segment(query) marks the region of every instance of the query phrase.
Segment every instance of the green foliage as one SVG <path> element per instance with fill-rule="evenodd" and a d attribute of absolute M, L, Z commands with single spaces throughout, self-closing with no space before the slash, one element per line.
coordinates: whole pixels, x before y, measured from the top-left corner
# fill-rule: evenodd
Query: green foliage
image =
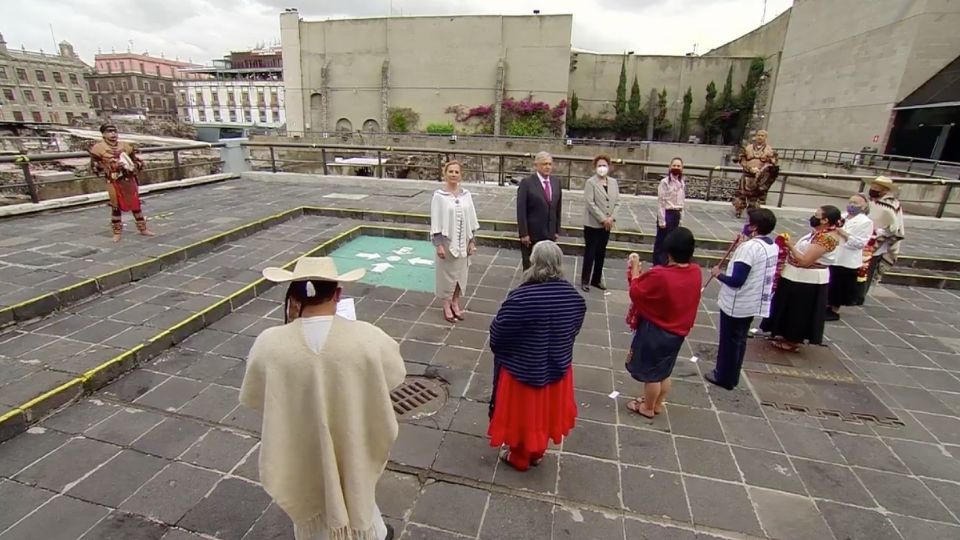
<path fill-rule="evenodd" d="M 579 100 L 577 95 L 575 91 L 574 91 L 571 98 L 570 103 L 568 110 L 568 123 L 572 122 L 576 122 L 577 118 L 577 114 L 579 107 Z"/>
<path fill-rule="evenodd" d="M 737 98 L 738 107 L 740 112 L 738 116 L 734 132 L 737 141 L 743 141 L 748 123 L 752 117 L 757 95 L 757 90 L 765 71 L 765 64 L 763 58 L 757 57 L 752 60 L 749 70 L 746 82 L 741 87 L 740 93 Z"/>
<path fill-rule="evenodd" d="M 618 84 L 616 92 L 615 111 L 616 120 L 621 123 L 626 122 L 626 112 L 627 108 L 626 95 L 626 87 L 627 83 L 625 66 L 626 56 L 624 56 L 622 61 Z"/>
<path fill-rule="evenodd" d="M 629 117 L 634 118 L 638 116 L 641 108 L 641 100 L 640 89 L 637 77 L 635 76 L 631 89 L 627 107 Z"/>
<path fill-rule="evenodd" d="M 414 111 L 410 108 L 388 108 L 388 131 L 395 133 L 403 133 L 415 130 L 419 120 L 419 114 Z"/>
<path fill-rule="evenodd" d="M 657 95 L 657 115 L 654 124 L 654 136 L 656 140 L 662 140 L 668 137 L 672 129 L 672 123 L 666 119 L 668 105 L 667 100 L 667 91 L 664 87 Z"/>
<path fill-rule="evenodd" d="M 681 113 L 681 117 L 680 132 L 679 136 L 680 142 L 686 142 L 689 137 L 689 124 L 691 113 L 691 108 L 693 99 L 692 94 L 692 88 L 689 87 L 683 97 L 683 107 Z"/>
<path fill-rule="evenodd" d="M 506 134 L 510 136 L 537 137 L 547 135 L 549 131 L 541 118 L 534 116 L 532 117 L 518 117 L 511 120 L 506 124 Z"/>
<path fill-rule="evenodd" d="M 454 125 L 450 121 L 445 123 L 429 123 L 425 131 L 429 134 L 454 134 Z"/>
<path fill-rule="evenodd" d="M 699 116 L 698 121 L 703 130 L 704 136 L 704 142 L 707 144 L 712 144 L 718 132 L 717 121 L 717 106 L 715 102 L 717 91 L 715 83 L 711 81 L 706 88 L 705 105 Z"/>

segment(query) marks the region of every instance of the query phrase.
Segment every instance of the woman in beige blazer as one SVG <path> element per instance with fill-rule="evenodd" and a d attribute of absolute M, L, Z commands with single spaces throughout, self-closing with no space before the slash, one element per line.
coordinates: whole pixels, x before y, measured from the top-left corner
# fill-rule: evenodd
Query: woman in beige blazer
<path fill-rule="evenodd" d="M 606 248 L 615 219 L 615 213 L 619 203 L 619 193 L 617 180 L 609 175 L 611 159 L 606 155 L 599 155 L 593 159 L 595 174 L 584 184 L 584 199 L 585 203 L 583 231 L 585 246 L 581 277 L 581 289 L 587 293 L 592 285 L 601 290 L 606 289 L 602 281 L 602 275 Z"/>

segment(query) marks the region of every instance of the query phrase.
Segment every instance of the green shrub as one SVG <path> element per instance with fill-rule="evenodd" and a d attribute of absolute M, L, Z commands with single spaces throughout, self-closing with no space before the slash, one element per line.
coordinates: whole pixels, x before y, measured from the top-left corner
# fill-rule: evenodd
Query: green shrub
<path fill-rule="evenodd" d="M 452 123 L 448 122 L 446 123 L 431 123 L 426 127 L 426 132 L 430 134 L 454 134 L 454 127 Z"/>
<path fill-rule="evenodd" d="M 419 114 L 414 111 L 410 108 L 388 108 L 388 131 L 395 133 L 403 133 L 415 130 L 419 119 Z"/>

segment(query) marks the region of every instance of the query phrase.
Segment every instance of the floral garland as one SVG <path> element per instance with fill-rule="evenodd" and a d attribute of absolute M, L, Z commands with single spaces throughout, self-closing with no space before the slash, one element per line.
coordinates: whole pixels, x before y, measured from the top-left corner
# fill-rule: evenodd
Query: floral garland
<path fill-rule="evenodd" d="M 785 266 L 790 253 L 787 243 L 790 239 L 789 234 L 785 232 L 776 237 L 775 242 L 778 248 L 778 252 L 777 265 L 772 287 L 771 294 L 776 290 L 779 279 Z"/>

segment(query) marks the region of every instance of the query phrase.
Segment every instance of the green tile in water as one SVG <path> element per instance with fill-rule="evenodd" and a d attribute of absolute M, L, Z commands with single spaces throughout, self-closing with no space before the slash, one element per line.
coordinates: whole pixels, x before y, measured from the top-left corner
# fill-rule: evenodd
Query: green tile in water
<path fill-rule="evenodd" d="M 330 256 L 335 259 L 338 271 L 342 273 L 357 268 L 366 268 L 367 272 L 361 282 L 374 285 L 425 292 L 433 292 L 435 288 L 435 278 L 434 269 L 435 249 L 431 242 L 420 240 L 412 240 L 373 236 L 361 236 L 336 249 Z"/>

